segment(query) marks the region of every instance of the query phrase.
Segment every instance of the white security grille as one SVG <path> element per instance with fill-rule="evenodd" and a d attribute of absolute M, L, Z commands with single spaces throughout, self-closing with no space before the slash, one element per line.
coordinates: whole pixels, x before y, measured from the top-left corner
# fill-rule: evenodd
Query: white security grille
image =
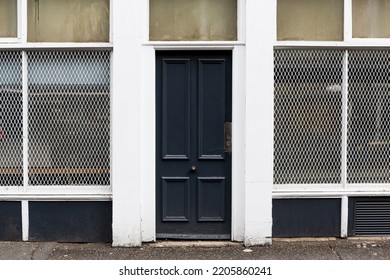
<path fill-rule="evenodd" d="M 275 83 L 274 94 L 274 184 L 300 184 L 339 183 L 341 179 L 342 129 L 342 78 L 343 52 L 334 50 L 274 50 L 274 79 Z"/>
<path fill-rule="evenodd" d="M 0 53 L 0 186 L 23 186 L 23 130 L 22 82 L 22 58 L 20 52 L 2 51 Z"/>
<path fill-rule="evenodd" d="M 390 51 L 380 50 L 349 51 L 348 76 L 349 86 L 348 93 L 348 183 L 390 183 L 390 67 Z"/>
<path fill-rule="evenodd" d="M 110 185 L 110 52 L 100 51 L 85 51 L 43 52 L 27 52 L 28 58 L 28 172 L 30 185 Z"/>
<path fill-rule="evenodd" d="M 346 150 L 346 183 L 351 184 L 390 184 L 390 50 L 351 50 L 347 51 L 329 50 L 275 50 L 274 131 L 274 184 L 318 184 L 341 183 L 342 153 Z M 343 119 L 343 98 L 348 101 L 346 105 L 347 118 Z M 341 133 L 343 126 L 347 128 L 345 136 Z M 342 87 L 343 83 L 348 84 L 344 91 Z M 342 137 L 347 138 L 343 143 Z M 341 146 L 346 143 L 346 147 Z"/>

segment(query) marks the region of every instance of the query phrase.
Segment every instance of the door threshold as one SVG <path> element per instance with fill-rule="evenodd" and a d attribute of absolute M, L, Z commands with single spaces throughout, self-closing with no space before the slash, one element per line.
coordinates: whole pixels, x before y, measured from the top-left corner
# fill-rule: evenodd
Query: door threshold
<path fill-rule="evenodd" d="M 172 240 L 231 240 L 231 235 L 229 234 L 169 234 L 159 233 L 155 235 L 157 239 Z"/>
<path fill-rule="evenodd" d="M 243 242 L 223 241 L 201 241 L 197 240 L 199 241 L 192 240 L 194 241 L 184 240 L 186 241 L 180 240 L 172 240 L 166 241 L 158 240 L 157 242 L 144 244 L 150 247 L 157 248 L 179 248 L 177 247 L 184 248 L 189 247 L 210 248 L 217 248 L 226 247 L 239 246 L 243 246 Z"/>

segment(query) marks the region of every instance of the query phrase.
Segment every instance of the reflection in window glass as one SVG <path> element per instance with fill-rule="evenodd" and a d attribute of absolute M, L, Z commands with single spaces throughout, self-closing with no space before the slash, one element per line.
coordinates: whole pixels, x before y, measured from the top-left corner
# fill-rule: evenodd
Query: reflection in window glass
<path fill-rule="evenodd" d="M 318 41 L 339 41 L 343 40 L 343 0 L 277 0 L 277 40 L 295 40 Z"/>
<path fill-rule="evenodd" d="M 17 0 L 0 0 L 0 37 L 17 37 Z"/>
<path fill-rule="evenodd" d="M 109 0 L 69 0 L 65 1 L 61 0 L 28 0 L 28 41 L 33 42 L 105 42 L 109 41 Z"/>
<path fill-rule="evenodd" d="M 353 38 L 390 38 L 390 0 L 353 0 Z"/>
<path fill-rule="evenodd" d="M 237 40 L 237 0 L 150 0 L 150 40 L 186 40 L 190 41 L 197 40 Z"/>

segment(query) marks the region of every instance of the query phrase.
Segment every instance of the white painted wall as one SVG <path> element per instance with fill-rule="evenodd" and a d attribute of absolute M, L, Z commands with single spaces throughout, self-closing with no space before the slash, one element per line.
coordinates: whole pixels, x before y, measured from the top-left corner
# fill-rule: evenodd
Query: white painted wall
<path fill-rule="evenodd" d="M 269 1 L 247 0 L 246 15 L 246 134 L 246 149 L 245 153 L 246 159 L 245 186 L 245 235 L 244 242 L 246 246 L 271 243 L 272 229 L 272 198 L 273 176 L 273 46 L 276 39 L 275 23 L 276 19 L 276 1 Z"/>
<path fill-rule="evenodd" d="M 235 46 L 233 50 L 233 64 L 232 75 L 233 79 L 232 84 L 232 240 L 237 241 L 243 241 L 245 232 L 244 230 L 245 224 L 245 209 L 244 205 L 245 201 L 245 192 L 243 191 L 245 184 L 245 113 L 246 109 L 245 96 L 246 77 L 245 58 L 245 46 Z"/>
<path fill-rule="evenodd" d="M 140 147 L 142 146 L 141 137 L 142 125 L 141 121 L 142 79 L 142 68 L 143 64 L 142 53 L 142 33 L 143 23 L 142 19 L 143 13 L 139 13 L 141 1 L 115 0 L 112 5 L 113 11 L 113 49 L 112 72 L 113 76 L 112 91 L 112 174 L 113 200 L 113 246 L 141 246 L 141 189 L 142 185 L 141 166 L 142 153 Z"/>

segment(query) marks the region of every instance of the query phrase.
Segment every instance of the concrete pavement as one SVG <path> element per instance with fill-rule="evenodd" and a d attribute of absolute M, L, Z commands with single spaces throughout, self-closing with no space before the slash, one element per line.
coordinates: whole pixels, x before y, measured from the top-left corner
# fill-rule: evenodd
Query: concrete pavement
<path fill-rule="evenodd" d="M 319 239 L 274 239 L 272 245 L 266 246 L 258 246 L 246 248 L 240 243 L 228 242 L 203 242 L 195 241 L 191 242 L 169 241 L 143 244 L 141 248 L 114 248 L 108 243 L 67 243 L 45 242 L 0 242 L 0 260 L 165 260 L 179 259 L 184 260 L 192 259 L 197 260 L 252 260 L 256 259 L 261 260 L 372 260 L 390 260 L 390 238 L 355 238 L 347 239 L 321 238 Z"/>

